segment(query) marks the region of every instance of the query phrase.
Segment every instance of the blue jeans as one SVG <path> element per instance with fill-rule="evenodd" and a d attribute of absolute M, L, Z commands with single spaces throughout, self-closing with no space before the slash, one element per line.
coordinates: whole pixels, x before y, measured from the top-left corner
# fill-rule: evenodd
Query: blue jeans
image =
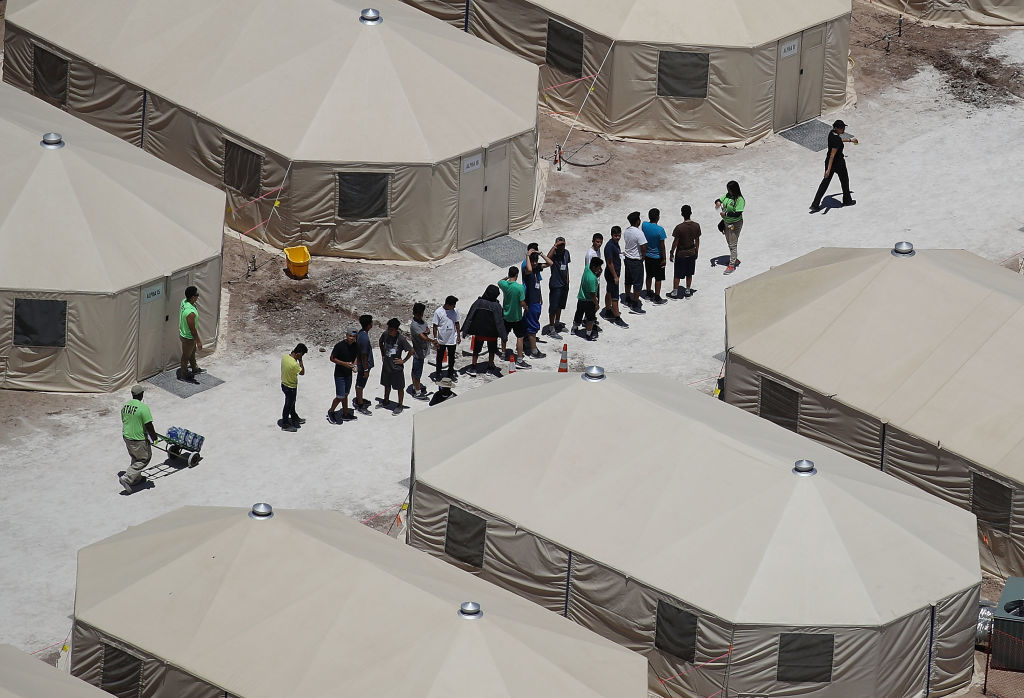
<path fill-rule="evenodd" d="M 285 397 L 284 406 L 282 413 L 282 421 L 286 423 L 290 421 L 298 421 L 299 418 L 295 411 L 297 394 L 297 388 L 291 388 L 282 384 L 281 387 Z"/>
<path fill-rule="evenodd" d="M 422 376 L 425 360 L 423 357 L 414 356 L 412 365 L 411 374 L 416 381 L 419 381 Z"/>

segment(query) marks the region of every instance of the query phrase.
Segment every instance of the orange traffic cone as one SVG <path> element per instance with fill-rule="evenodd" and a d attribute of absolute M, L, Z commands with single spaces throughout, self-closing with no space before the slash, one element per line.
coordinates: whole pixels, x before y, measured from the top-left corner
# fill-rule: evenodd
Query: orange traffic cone
<path fill-rule="evenodd" d="M 560 362 L 558 370 L 559 373 L 568 373 L 567 347 L 567 343 L 563 345 Z"/>
<path fill-rule="evenodd" d="M 510 355 L 508 373 L 511 374 L 517 372 L 516 363 L 516 356 L 513 351 Z"/>

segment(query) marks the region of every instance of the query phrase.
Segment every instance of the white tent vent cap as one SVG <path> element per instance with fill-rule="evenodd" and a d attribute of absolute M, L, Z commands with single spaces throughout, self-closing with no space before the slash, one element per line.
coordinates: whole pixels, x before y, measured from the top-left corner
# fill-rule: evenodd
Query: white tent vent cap
<path fill-rule="evenodd" d="M 810 476 L 815 474 L 818 472 L 813 461 L 805 459 L 801 459 L 796 461 L 793 468 L 793 472 L 799 476 Z"/>
<path fill-rule="evenodd" d="M 259 520 L 272 518 L 274 515 L 272 507 L 270 504 L 263 502 L 255 503 L 248 515 L 251 518 Z"/>
<path fill-rule="evenodd" d="M 587 367 L 582 375 L 582 379 L 586 381 L 590 381 L 594 382 L 603 380 L 606 376 L 604 368 L 600 366 L 593 365 Z"/>
<path fill-rule="evenodd" d="M 63 140 L 61 134 L 54 132 L 49 132 L 44 134 L 40 143 L 41 146 L 48 149 L 58 149 L 63 148 L 66 144 Z"/>
<path fill-rule="evenodd" d="M 364 24 L 371 25 L 377 25 L 382 23 L 383 19 L 378 10 L 373 8 L 366 8 L 361 11 L 359 21 Z"/>
<path fill-rule="evenodd" d="M 482 617 L 483 613 L 479 603 L 468 601 L 461 604 L 458 612 L 460 617 L 468 619 L 478 619 Z"/>
<path fill-rule="evenodd" d="M 892 255 L 899 257 L 904 256 L 906 257 L 913 256 L 915 253 L 913 244 L 907 241 L 900 241 L 895 244 L 891 252 Z"/>

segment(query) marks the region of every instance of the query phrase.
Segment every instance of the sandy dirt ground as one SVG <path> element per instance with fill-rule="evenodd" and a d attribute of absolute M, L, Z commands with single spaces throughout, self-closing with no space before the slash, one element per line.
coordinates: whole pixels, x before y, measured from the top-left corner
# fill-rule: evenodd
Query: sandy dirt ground
<path fill-rule="evenodd" d="M 564 148 L 577 162 L 607 161 L 605 165 L 549 171 L 545 201 L 537 223 L 513 237 L 547 247 L 558 234 L 567 238 L 577 280 L 591 235 L 621 224 L 630 211 L 660 207 L 667 229 L 678 223 L 678 206 L 689 202 L 704 230 L 693 298 L 649 309 L 647 316 L 628 316 L 629 330 L 608 327 L 595 344 L 566 335 L 571 371 L 596 363 L 613 372 L 657 372 L 679 382 L 681 388 L 710 392 L 722 366 L 725 287 L 822 246 L 887 247 L 904 238 L 919 247 L 964 248 L 998 263 L 1024 250 L 1024 213 L 1005 201 L 1024 168 L 1024 82 L 1024 30 L 939 29 L 908 21 L 886 54 L 884 35 L 895 33 L 896 17 L 856 0 L 851 45 L 858 102 L 822 119 L 843 118 L 861 145 L 846 148 L 857 206 L 808 215 L 807 208 L 821 175 L 823 156 L 775 134 L 745 148 L 612 142 L 582 131 L 573 131 Z M 118 411 L 128 395 L 0 394 L 0 640 L 46 656 L 68 635 L 74 599 L 76 550 L 159 514 L 187 504 L 246 506 L 265 500 L 277 507 L 335 508 L 379 528 L 387 528 L 406 494 L 413 416 L 427 406 L 417 401 L 399 418 L 383 410 L 338 427 L 323 419 L 333 392 L 328 351 L 358 313 L 408 321 L 413 301 L 424 301 L 431 312 L 447 294 L 458 295 L 462 312 L 504 270 L 467 251 L 433 264 L 389 264 L 313 259 L 308 280 L 294 281 L 283 275 L 284 257 L 226 235 L 221 342 L 201 363 L 225 384 L 185 400 L 152 386 L 146 394 L 158 429 L 181 425 L 206 435 L 205 460 L 196 468 L 176 471 L 128 497 L 121 494 L 115 475 L 129 463 L 120 437 Z M 715 226 L 713 203 L 730 179 L 739 180 L 748 203 L 740 244 L 741 267 L 730 277 L 708 261 L 728 251 Z M 274 426 L 281 407 L 279 356 L 299 340 L 311 346 L 306 375 L 300 379 L 298 412 L 310 421 L 297 433 L 283 433 Z M 542 115 L 542 155 L 566 138 L 567 125 Z M 549 357 L 534 362 L 534 371 L 556 371 L 561 343 L 540 345 Z M 472 390 L 495 378 L 462 377 L 455 392 Z M 986 582 L 985 595 L 998 596 L 998 580 Z M 246 277 L 246 266 L 255 254 L 258 270 Z M 375 372 L 368 395 L 381 395 Z"/>

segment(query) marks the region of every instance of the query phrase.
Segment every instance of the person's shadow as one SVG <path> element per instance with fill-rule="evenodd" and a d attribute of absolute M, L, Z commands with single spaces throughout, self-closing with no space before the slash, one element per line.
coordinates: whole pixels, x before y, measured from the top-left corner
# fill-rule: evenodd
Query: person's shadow
<path fill-rule="evenodd" d="M 840 195 L 832 194 L 834 195 L 828 195 L 823 198 L 820 205 L 822 210 L 813 213 L 827 214 L 832 209 L 844 208 L 840 198 L 836 198 Z"/>

